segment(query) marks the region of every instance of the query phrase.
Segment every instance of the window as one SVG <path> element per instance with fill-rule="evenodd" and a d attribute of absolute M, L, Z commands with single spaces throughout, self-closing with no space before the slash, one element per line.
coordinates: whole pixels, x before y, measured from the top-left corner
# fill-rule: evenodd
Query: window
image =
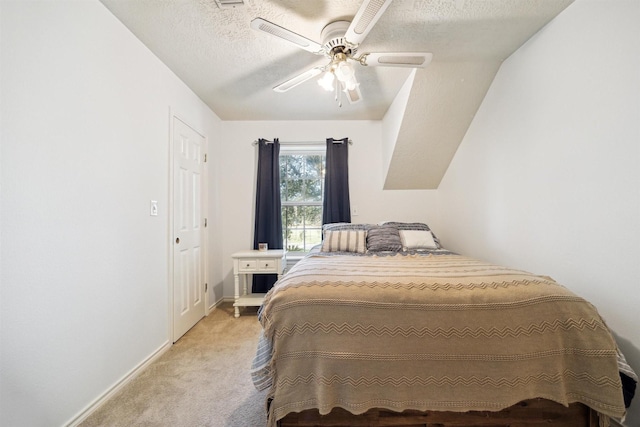
<path fill-rule="evenodd" d="M 321 243 L 322 237 L 322 210 L 324 190 L 325 146 L 288 146 L 282 145 L 279 157 L 283 235 L 284 248 L 293 254 L 307 252 L 314 246 Z"/>

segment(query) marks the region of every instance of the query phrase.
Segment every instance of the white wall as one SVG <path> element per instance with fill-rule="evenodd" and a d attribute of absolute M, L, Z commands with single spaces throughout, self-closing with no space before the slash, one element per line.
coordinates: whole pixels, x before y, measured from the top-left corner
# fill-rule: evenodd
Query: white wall
<path fill-rule="evenodd" d="M 437 234 L 435 201 L 436 193 L 430 190 L 383 190 L 381 127 L 380 121 L 290 121 L 224 122 L 224 134 L 221 155 L 224 159 L 220 172 L 220 195 L 223 207 L 224 252 L 225 296 L 232 297 L 233 291 L 232 253 L 252 247 L 254 226 L 253 213 L 255 205 L 256 159 L 257 149 L 251 142 L 259 138 L 272 139 L 277 136 L 281 141 L 322 141 L 329 137 L 339 138 L 348 137 L 354 141 L 349 150 L 350 199 L 352 208 L 357 208 L 359 214 L 352 217 L 352 222 L 363 223 L 374 223 L 385 220 L 422 221 L 431 224 Z"/>
<path fill-rule="evenodd" d="M 640 305 L 640 74 L 640 1 L 577 0 L 503 64 L 440 186 L 438 193 L 441 238 L 446 246 L 465 254 L 551 276 L 595 304 L 617 336 L 621 347 L 635 370 L 640 372 L 640 330 L 638 326 L 638 309 Z M 636 398 L 627 425 L 640 425 L 640 399 Z"/>
<path fill-rule="evenodd" d="M 1 29 L 1 207 L 0 410 L 1 426 L 58 426 L 67 423 L 155 351 L 169 343 L 168 217 L 169 177 L 169 126 L 170 108 L 215 143 L 220 120 L 98 1 L 1 1 Z M 159 201 L 159 217 L 149 216 L 149 200 Z M 210 271 L 211 282 L 221 281 L 221 272 Z"/>

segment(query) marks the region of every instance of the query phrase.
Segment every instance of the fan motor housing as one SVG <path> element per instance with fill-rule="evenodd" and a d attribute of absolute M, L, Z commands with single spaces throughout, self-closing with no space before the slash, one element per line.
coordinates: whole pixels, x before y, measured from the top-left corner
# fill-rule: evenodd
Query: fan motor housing
<path fill-rule="evenodd" d="M 350 43 L 346 40 L 344 36 L 351 23 L 347 21 L 335 21 L 325 26 L 321 32 L 321 36 L 323 45 L 322 45 L 326 55 L 331 58 L 337 53 L 343 53 L 349 57 L 354 56 L 357 50 L 357 46 Z"/>

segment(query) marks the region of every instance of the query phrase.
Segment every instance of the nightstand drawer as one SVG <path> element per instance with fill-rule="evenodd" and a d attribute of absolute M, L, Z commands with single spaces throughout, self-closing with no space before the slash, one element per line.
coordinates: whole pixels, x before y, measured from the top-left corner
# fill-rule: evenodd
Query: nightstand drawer
<path fill-rule="evenodd" d="M 242 272 L 251 271 L 255 271 L 257 270 L 258 260 L 252 259 L 248 259 L 246 260 L 240 260 L 239 263 L 239 271 L 244 271 Z"/>
<path fill-rule="evenodd" d="M 276 260 L 272 259 L 261 259 L 257 260 L 257 267 L 259 270 L 263 270 L 277 272 L 276 268 L 277 264 Z"/>

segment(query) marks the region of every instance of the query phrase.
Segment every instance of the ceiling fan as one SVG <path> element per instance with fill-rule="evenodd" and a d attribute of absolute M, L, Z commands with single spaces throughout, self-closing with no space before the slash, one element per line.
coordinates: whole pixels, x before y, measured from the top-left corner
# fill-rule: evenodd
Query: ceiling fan
<path fill-rule="evenodd" d="M 325 26 L 321 33 L 322 44 L 316 42 L 261 18 L 257 18 L 251 21 L 251 28 L 282 39 L 316 55 L 323 55 L 329 59 L 328 64 L 312 68 L 274 87 L 275 92 L 285 92 L 316 76 L 324 74 L 317 82 L 326 90 L 334 92 L 336 100 L 341 107 L 341 92 L 345 93 L 348 100 L 352 104 L 360 101 L 362 98 L 352 61 L 364 66 L 388 66 L 418 68 L 424 68 L 429 64 L 432 58 L 432 53 L 416 52 L 369 53 L 357 54 L 358 48 L 368 34 L 393 0 L 364 0 L 354 18 L 352 22 L 344 21 L 336 21 Z"/>

